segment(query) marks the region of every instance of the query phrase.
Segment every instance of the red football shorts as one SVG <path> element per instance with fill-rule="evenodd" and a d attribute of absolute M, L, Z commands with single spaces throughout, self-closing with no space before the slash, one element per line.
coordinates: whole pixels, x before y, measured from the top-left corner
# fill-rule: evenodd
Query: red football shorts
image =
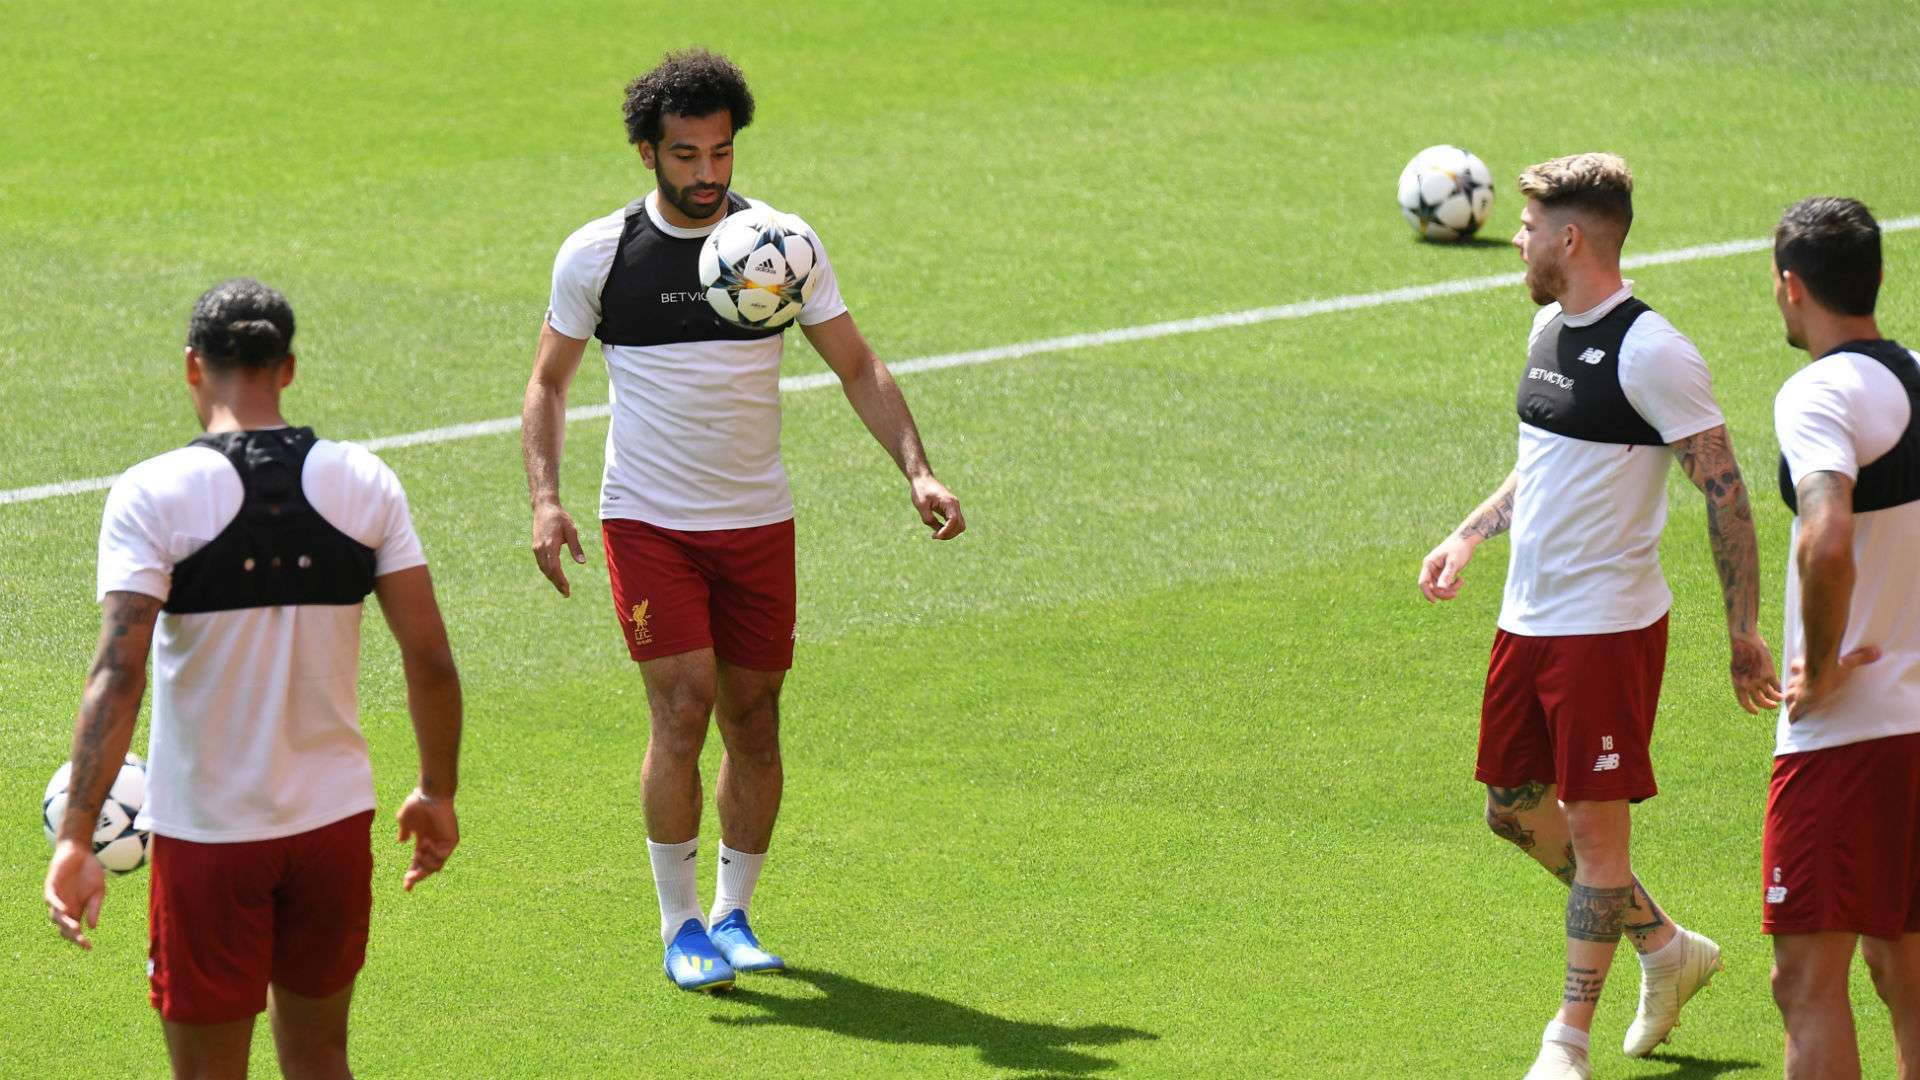
<path fill-rule="evenodd" d="M 1496 632 L 1483 700 L 1476 778 L 1491 787 L 1513 788 L 1531 781 L 1556 783 L 1560 801 L 1642 800 L 1658 793 L 1650 759 L 1650 743 L 1665 662 L 1668 620 L 1666 616 L 1640 630 L 1606 634 L 1535 637 Z"/>
<path fill-rule="evenodd" d="M 793 520 L 736 530 L 690 531 L 668 529 L 630 519 L 607 519 L 601 522 L 613 599 L 629 652 L 636 662 L 711 647 L 720 661 L 755 670 L 782 671 L 791 668 L 796 627 L 796 594 Z"/>
<path fill-rule="evenodd" d="M 1763 832 L 1763 931 L 1772 935 L 1840 931 L 1888 939 L 1920 931 L 1920 734 L 1908 734 L 1775 757 Z"/>
<path fill-rule="evenodd" d="M 167 1021 L 190 1024 L 213 1024 L 245 1019 L 265 1010 L 269 982 L 304 997 L 323 998 L 349 987 L 364 963 L 372 899 L 370 829 L 374 811 L 369 810 L 302 834 L 266 840 L 231 843 L 199 843 L 154 834 L 151 845 L 149 999 Z"/>

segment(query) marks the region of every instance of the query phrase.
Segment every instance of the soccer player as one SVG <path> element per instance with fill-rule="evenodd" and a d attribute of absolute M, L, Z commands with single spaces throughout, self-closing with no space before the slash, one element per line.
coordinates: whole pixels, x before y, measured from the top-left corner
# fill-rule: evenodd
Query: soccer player
<path fill-rule="evenodd" d="M 1853 199 L 1807 198 L 1786 211 L 1775 234 L 1772 281 L 1789 343 L 1815 358 L 1786 382 L 1775 400 L 1782 496 L 1796 515 L 1785 592 L 1785 646 L 1791 658 L 1764 827 L 1763 928 L 1774 940 L 1773 990 L 1786 1027 L 1785 1074 L 1794 1080 L 1859 1078 L 1860 1068 L 1848 987 L 1849 968 L 1857 940 L 1893 1023 L 1901 1079 L 1920 1078 L 1920 773 L 1920 356 L 1881 335 L 1874 314 L 1882 273 L 1880 230 L 1867 208 Z"/>
<path fill-rule="evenodd" d="M 370 452 L 286 424 L 279 399 L 295 373 L 293 313 L 281 293 L 238 278 L 212 287 L 193 308 L 185 352 L 185 378 L 204 434 L 188 446 L 136 464 L 116 481 L 107 500 L 99 542 L 98 587 L 104 619 L 72 737 L 70 797 L 44 887 L 51 918 L 64 936 L 87 949 L 105 897 L 104 876 L 89 844 L 97 815 L 130 743 L 152 650 L 156 675 L 149 748 L 149 798 L 136 824 L 152 830 L 149 979 L 176 1077 L 244 1077 L 256 1015 L 268 1008 L 280 1067 L 287 1076 L 347 1078 L 347 1021 L 354 980 L 364 961 L 371 903 L 370 829 L 376 797 L 357 714 L 358 658 L 363 599 L 373 592 L 400 647 L 420 758 L 419 784 L 398 810 L 399 836 L 415 840 L 406 889 L 442 867 L 458 841 L 454 802 L 461 706 L 459 681 L 404 493 L 392 471 Z"/>
<path fill-rule="evenodd" d="M 716 990 L 732 985 L 735 971 L 780 970 L 782 959 L 761 949 L 746 912 L 768 848 L 782 792 L 777 702 L 796 637 L 793 504 L 779 454 L 781 332 L 745 330 L 720 321 L 705 300 L 696 269 L 703 238 L 729 213 L 753 204 L 731 190 L 735 135 L 752 120 L 754 102 L 740 70 L 724 57 L 697 49 L 674 53 L 626 87 L 626 134 L 656 181 L 652 193 L 577 230 L 561 246 L 523 413 L 524 451 L 533 511 L 533 553 L 560 594 L 571 594 L 560 551 L 585 561 L 576 530 L 558 492 L 567 392 L 590 336 L 599 338 L 609 372 L 612 405 L 599 510 L 615 608 L 630 655 L 639 664 L 651 711 L 642 794 L 668 976 L 683 989 Z M 812 294 L 795 321 L 839 379 L 850 405 L 908 479 L 911 502 L 938 541 L 958 536 L 966 526 L 957 500 L 930 469 L 905 399 L 852 320 L 822 248 Z M 725 744 L 715 791 L 721 833 L 715 899 L 703 922 L 697 900 L 696 857 L 702 800 L 698 762 L 712 716 Z"/>
<path fill-rule="evenodd" d="M 1710 540 L 1724 595 L 1736 698 L 1753 712 L 1778 700 L 1772 657 L 1757 629 L 1757 552 L 1747 496 L 1704 362 L 1692 343 L 1638 298 L 1620 273 L 1620 254 L 1632 220 L 1632 177 L 1624 161 L 1610 154 L 1581 154 L 1537 164 L 1521 174 L 1522 226 L 1516 237 L 1532 299 L 1543 307 L 1533 322 L 1518 392 L 1519 437 L 1517 466 L 1495 492 L 1424 559 L 1417 584 L 1430 603 L 1458 595 L 1462 573 L 1480 542 L 1512 529 L 1510 566 L 1484 693 L 1476 778 L 1488 786 L 1487 822 L 1495 834 L 1519 846 L 1571 889 L 1566 909 L 1567 967 L 1561 1008 L 1547 1028 L 1529 1080 L 1589 1077 L 1588 1032 L 1618 940 L 1628 935 L 1641 960 L 1639 1009 L 1622 1047 L 1629 1056 L 1643 1056 L 1668 1037 L 1681 1007 L 1720 967 L 1717 945 L 1673 921 L 1634 877 L 1629 862 L 1630 805 L 1657 793 L 1648 750 L 1663 671 L 1671 597 L 1656 556 L 1666 516 L 1666 478 L 1673 460 L 1705 494 Z"/>

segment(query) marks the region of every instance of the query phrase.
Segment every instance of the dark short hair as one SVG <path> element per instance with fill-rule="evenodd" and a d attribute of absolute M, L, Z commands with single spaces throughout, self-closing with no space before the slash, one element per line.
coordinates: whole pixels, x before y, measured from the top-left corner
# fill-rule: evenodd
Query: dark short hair
<path fill-rule="evenodd" d="M 1881 233 L 1877 223 L 1865 205 L 1851 198 L 1826 196 L 1805 198 L 1785 211 L 1774 235 L 1774 261 L 1779 270 L 1798 277 L 1816 302 L 1834 312 L 1851 315 L 1870 315 L 1874 312 L 1882 274 Z"/>
<path fill-rule="evenodd" d="M 755 104 L 740 68 L 723 56 L 698 47 L 667 53 L 658 66 L 630 82 L 625 89 L 624 116 L 629 142 L 637 146 L 643 141 L 657 145 L 663 134 L 663 115 L 706 116 L 724 109 L 729 113 L 734 133 L 751 124 Z"/>
<path fill-rule="evenodd" d="M 290 306 L 283 294 L 250 278 L 235 278 L 218 283 L 200 296 L 192 309 L 186 342 L 217 369 L 272 367 L 289 356 L 296 323 Z"/>

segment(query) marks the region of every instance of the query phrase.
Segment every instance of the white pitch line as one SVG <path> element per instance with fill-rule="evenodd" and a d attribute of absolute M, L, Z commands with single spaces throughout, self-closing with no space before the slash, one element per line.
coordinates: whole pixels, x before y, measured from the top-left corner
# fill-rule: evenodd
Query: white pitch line
<path fill-rule="evenodd" d="M 1522 283 L 1523 273 L 1514 272 L 1422 285 L 1055 337 L 1008 345 L 915 358 L 889 364 L 890 371 L 901 374 L 997 362 L 1048 353 L 1169 337 L 1230 327 L 1298 319 L 1317 315 L 1406 303 L 1487 290 Z M 365 446 L 376 451 L 508 433 L 522 427 L 517 416 L 360 440 Z M 1623 258 L 1622 268 L 1628 270 L 1771 250 L 1771 237 L 1701 245 Z M 117 475 L 0 491 L 0 506 L 108 489 Z M 780 390 L 791 393 L 835 385 L 838 379 L 831 371 L 781 378 Z M 568 423 L 610 416 L 609 404 L 571 407 L 566 414 Z M 1883 234 L 1920 228 L 1920 215 L 1880 223 Z"/>

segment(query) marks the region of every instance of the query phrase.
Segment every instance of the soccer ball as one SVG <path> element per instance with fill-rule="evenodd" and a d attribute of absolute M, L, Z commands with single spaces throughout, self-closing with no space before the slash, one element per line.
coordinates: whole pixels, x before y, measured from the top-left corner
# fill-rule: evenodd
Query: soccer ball
<path fill-rule="evenodd" d="M 129 752 L 103 803 L 93 838 L 93 851 L 104 867 L 116 873 L 128 873 L 144 865 L 151 833 L 134 828 L 134 821 L 147 799 L 147 772 L 143 759 Z M 56 839 L 59 825 L 66 812 L 71 766 L 69 762 L 61 765 L 47 785 L 43 802 L 43 825 L 50 844 Z"/>
<path fill-rule="evenodd" d="M 1450 145 L 1436 145 L 1422 150 L 1407 164 L 1398 181 L 1398 201 L 1404 216 L 1419 235 L 1428 240 L 1459 240 L 1473 235 L 1487 220 L 1493 198 L 1492 176 L 1484 163 L 1469 151 Z"/>
<path fill-rule="evenodd" d="M 809 229 L 798 217 L 758 206 L 727 215 L 705 240 L 699 256 L 698 273 L 708 301 L 716 313 L 727 322 L 749 330 L 775 330 L 792 321 L 813 291 L 817 251 Z"/>

